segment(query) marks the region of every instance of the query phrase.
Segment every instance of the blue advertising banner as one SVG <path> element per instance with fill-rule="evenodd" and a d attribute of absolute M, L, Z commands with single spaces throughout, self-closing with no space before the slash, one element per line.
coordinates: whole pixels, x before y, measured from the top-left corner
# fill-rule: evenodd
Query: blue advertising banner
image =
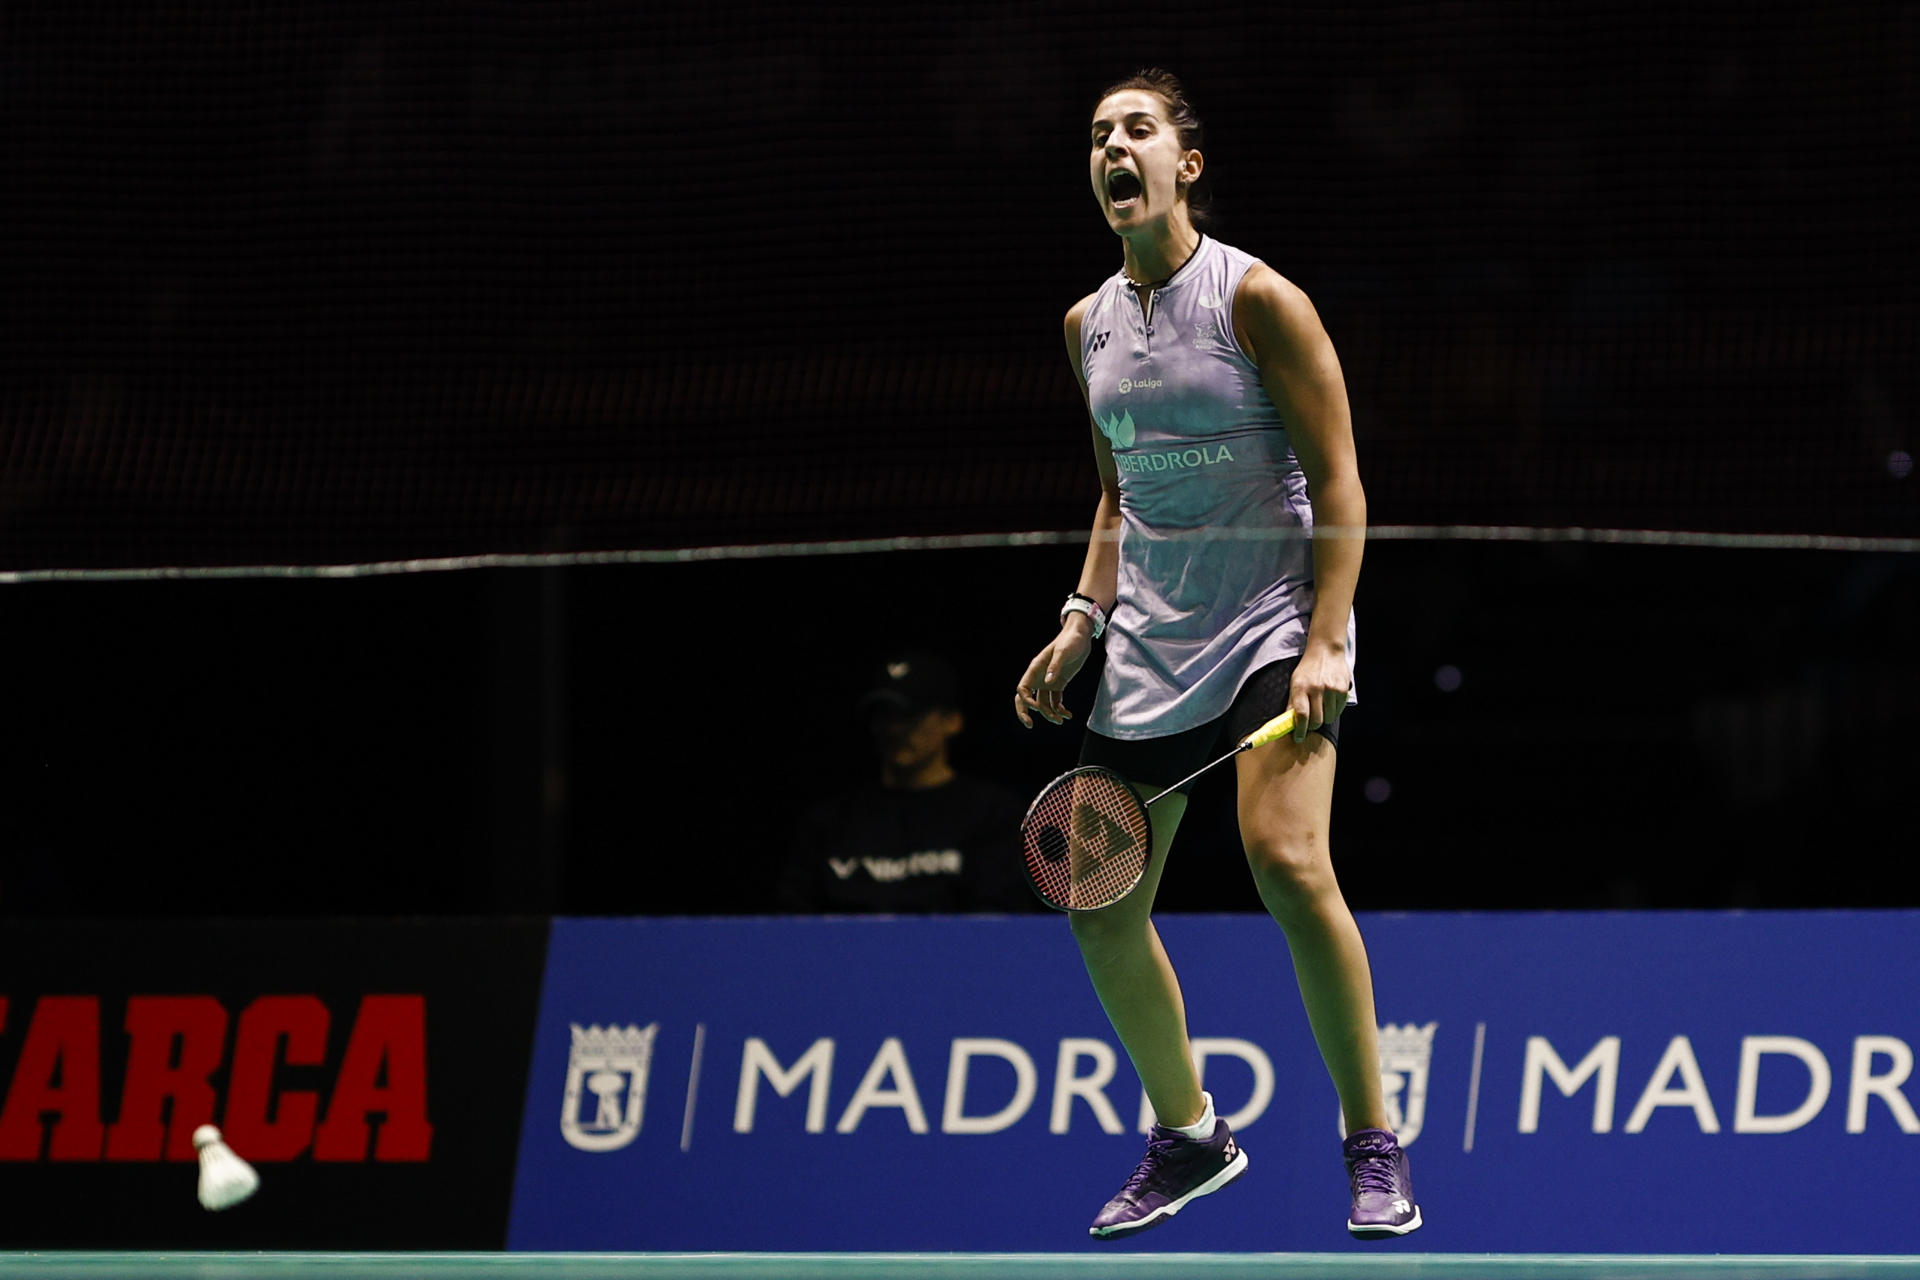
<path fill-rule="evenodd" d="M 1137 1081 L 1088 984 L 1064 921 L 1050 918 L 556 920 L 523 1117 L 508 1247 L 526 1250 L 1336 1250 L 1755 1253 L 1920 1253 L 1920 1215 L 1912 1210 L 1920 1136 L 1913 1046 L 1920 1041 L 1920 913 L 1363 915 L 1382 1027 L 1382 1071 L 1428 1226 L 1401 1245 L 1349 1242 L 1338 1104 L 1306 1025 L 1283 937 L 1264 916 L 1174 916 L 1158 922 L 1183 983 L 1204 1082 L 1251 1156 L 1247 1176 L 1158 1229 L 1118 1246 L 1089 1241 L 1086 1225 L 1142 1155 L 1147 1112 Z"/>

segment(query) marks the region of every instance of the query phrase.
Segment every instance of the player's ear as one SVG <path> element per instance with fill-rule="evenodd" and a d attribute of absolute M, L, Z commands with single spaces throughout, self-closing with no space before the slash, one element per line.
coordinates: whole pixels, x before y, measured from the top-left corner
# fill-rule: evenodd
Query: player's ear
<path fill-rule="evenodd" d="M 1197 181 L 1204 168 L 1204 156 L 1199 150 L 1188 150 L 1182 155 L 1178 169 L 1178 173 L 1182 184 L 1190 187 Z"/>

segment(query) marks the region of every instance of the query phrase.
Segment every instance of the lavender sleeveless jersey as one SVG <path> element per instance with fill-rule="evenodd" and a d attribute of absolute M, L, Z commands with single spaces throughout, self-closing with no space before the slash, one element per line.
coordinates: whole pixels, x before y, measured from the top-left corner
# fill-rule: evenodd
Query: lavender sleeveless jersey
<path fill-rule="evenodd" d="M 1225 714 L 1247 676 L 1267 663 L 1302 653 L 1314 602 L 1308 487 L 1279 413 L 1262 386 L 1257 367 L 1239 347 L 1231 322 L 1235 290 L 1257 258 L 1205 237 L 1194 255 L 1154 296 L 1150 315 L 1119 272 L 1098 290 L 1083 317 L 1081 358 L 1094 419 L 1113 447 L 1121 497 L 1118 596 L 1107 633 L 1105 675 L 1088 725 L 1094 732 L 1120 739 L 1153 738 L 1200 726 Z M 1348 620 L 1348 661 L 1355 655 L 1354 624 Z"/>

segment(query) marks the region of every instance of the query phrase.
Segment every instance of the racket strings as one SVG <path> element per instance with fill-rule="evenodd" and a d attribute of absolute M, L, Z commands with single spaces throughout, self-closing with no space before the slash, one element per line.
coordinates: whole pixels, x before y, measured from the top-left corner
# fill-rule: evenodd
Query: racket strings
<path fill-rule="evenodd" d="M 1104 769 L 1082 768 L 1055 780 L 1035 801 L 1022 825 L 1023 851 L 1029 877 L 1039 895 L 1052 906 L 1067 910 L 1095 909 L 1119 900 L 1140 881 L 1151 846 L 1151 831 L 1144 805 L 1123 778 Z"/>

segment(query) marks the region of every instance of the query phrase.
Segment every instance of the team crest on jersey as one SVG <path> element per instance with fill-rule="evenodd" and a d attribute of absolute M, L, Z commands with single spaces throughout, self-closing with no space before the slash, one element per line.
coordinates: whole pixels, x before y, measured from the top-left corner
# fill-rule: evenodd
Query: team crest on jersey
<path fill-rule="evenodd" d="M 645 1028 L 571 1024 L 572 1041 L 561 1121 L 562 1136 L 568 1144 L 583 1151 L 604 1152 L 627 1146 L 640 1133 L 652 1049 L 660 1024 L 654 1023 Z"/>
<path fill-rule="evenodd" d="M 1114 447 L 1123 449 L 1133 447 L 1136 437 L 1135 426 L 1130 411 L 1118 416 L 1110 414 L 1098 420 L 1100 428 Z"/>

